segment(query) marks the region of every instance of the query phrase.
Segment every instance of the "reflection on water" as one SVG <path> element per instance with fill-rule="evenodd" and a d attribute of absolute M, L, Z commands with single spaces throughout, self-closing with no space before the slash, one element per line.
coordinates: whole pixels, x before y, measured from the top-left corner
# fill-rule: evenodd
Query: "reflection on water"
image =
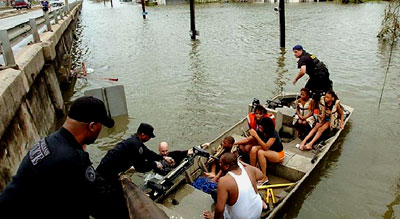
<path fill-rule="evenodd" d="M 277 76 L 275 81 L 275 85 L 277 86 L 275 91 L 274 94 L 275 95 L 281 94 L 283 89 L 288 81 L 290 84 L 290 80 L 288 80 L 288 77 L 285 77 L 285 75 L 288 71 L 288 70 L 285 65 L 285 61 L 286 49 L 284 48 L 280 48 L 280 55 L 277 59 L 277 68 L 275 72 L 276 72 Z"/>
<path fill-rule="evenodd" d="M 387 206 L 387 211 L 384 213 L 383 218 L 386 219 L 398 218 L 396 217 L 400 215 L 400 179 L 397 185 L 395 196 L 395 199 L 388 205 Z"/>
<path fill-rule="evenodd" d="M 88 147 L 91 158 L 96 165 L 108 149 L 135 132 L 141 121 L 154 125 L 156 137 L 145 144 L 155 151 L 160 141 L 167 141 L 172 149 L 183 149 L 212 140 L 247 114 L 247 106 L 255 97 L 264 102 L 282 89 L 287 92 L 298 92 L 308 79 L 305 75 L 295 86 L 290 81 L 298 72 L 296 59 L 291 52 L 292 45 L 301 44 L 309 52 L 313 53 L 328 66 L 335 90 L 342 102 L 355 108 L 348 131 L 343 134 L 340 142 L 321 167 L 317 169 L 307 183 L 307 187 L 296 199 L 294 207 L 288 207 L 290 217 L 309 218 L 375 218 L 384 215 L 395 196 L 400 170 L 395 168 L 400 161 L 398 144 L 400 121 L 398 114 L 400 107 L 400 44 L 395 44 L 380 112 L 377 111 L 379 98 L 388 59 L 388 47 L 376 38 L 386 3 L 367 3 L 355 5 L 344 5 L 331 2 L 295 3 L 286 3 L 286 50 L 279 50 L 279 18 L 273 9 L 278 4 L 224 3 L 196 5 L 196 27 L 201 33 L 197 41 L 192 41 L 189 36 L 190 16 L 188 4 L 179 5 L 148 7 L 147 20 L 142 19 L 140 5 L 133 2 L 114 2 L 114 8 L 104 7 L 103 3 L 84 1 L 80 20 L 75 62 L 78 67 L 84 61 L 93 71 L 87 83 L 74 94 L 79 96 L 87 89 L 120 84 L 125 86 L 129 117 L 119 122 L 121 130 L 114 130 L 99 139 L 97 143 Z M 106 77 L 119 78 L 117 82 L 94 79 Z"/>

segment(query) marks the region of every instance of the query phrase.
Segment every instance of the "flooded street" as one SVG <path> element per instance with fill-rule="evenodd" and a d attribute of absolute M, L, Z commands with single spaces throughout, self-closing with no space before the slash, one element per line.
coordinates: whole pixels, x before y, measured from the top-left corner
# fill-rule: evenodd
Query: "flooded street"
<path fill-rule="evenodd" d="M 400 44 L 395 44 L 379 113 L 378 104 L 389 59 L 389 46 L 377 38 L 386 3 L 367 3 L 356 5 L 345 5 L 333 3 L 286 3 L 286 52 L 282 53 L 279 47 L 279 16 L 273 9 L 278 4 L 264 3 L 225 3 L 196 5 L 196 29 L 201 31 L 197 41 L 191 41 L 189 34 L 190 26 L 189 4 L 149 7 L 145 8 L 149 13 L 146 20 L 142 20 L 140 4 L 133 3 L 120 3 L 114 0 L 114 9 L 99 2 L 84 1 L 78 31 L 75 66 L 84 61 L 91 70 L 87 85 L 81 81 L 77 82 L 74 98 L 83 95 L 84 90 L 120 84 L 124 85 L 128 107 L 129 117 L 118 118 L 116 127 L 103 131 L 96 144 L 87 147 L 95 167 L 107 151 L 120 141 L 134 133 L 141 122 L 148 122 L 154 126 L 156 138 L 145 144 L 155 151 L 160 141 L 167 141 L 172 149 L 185 149 L 212 140 L 247 114 L 247 106 L 255 97 L 264 102 L 280 92 L 298 92 L 306 82 L 305 76 L 294 86 L 291 81 L 297 73 L 297 62 L 290 49 L 296 44 L 302 44 L 307 51 L 313 53 L 328 66 L 334 85 L 334 89 L 343 103 L 352 106 L 355 110 L 339 141 L 333 146 L 333 150 L 306 182 L 309 186 L 290 205 L 286 217 L 293 218 L 389 218 L 400 217 L 400 143 Z M 103 79 L 108 77 L 120 79 L 116 82 Z"/>

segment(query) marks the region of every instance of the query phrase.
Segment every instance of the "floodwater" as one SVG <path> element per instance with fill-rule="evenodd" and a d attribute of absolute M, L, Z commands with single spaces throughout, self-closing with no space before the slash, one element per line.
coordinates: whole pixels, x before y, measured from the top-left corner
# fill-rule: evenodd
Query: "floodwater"
<path fill-rule="evenodd" d="M 141 122 L 148 122 L 155 127 L 156 138 L 145 144 L 156 151 L 159 141 L 168 141 L 173 149 L 183 149 L 210 141 L 247 114 L 247 105 L 255 97 L 264 102 L 282 90 L 288 92 L 297 92 L 306 82 L 305 76 L 295 86 L 290 83 L 297 72 L 296 60 L 291 51 L 292 46 L 299 43 L 327 64 L 337 93 L 342 102 L 355 108 L 352 118 L 333 150 L 307 182 L 307 188 L 296 196 L 285 216 L 291 218 L 400 218 L 400 142 L 400 47 L 398 43 L 394 45 L 391 61 L 387 72 L 390 49 L 387 43 L 381 42 L 377 37 L 386 3 L 370 3 L 345 5 L 334 3 L 286 3 L 286 51 L 282 53 L 279 47 L 279 17 L 273 9 L 278 4 L 266 3 L 223 3 L 196 5 L 196 28 L 201 32 L 197 40 L 192 42 L 189 35 L 190 19 L 189 4 L 147 7 L 148 15 L 146 21 L 141 18 L 141 6 L 135 3 L 124 3 L 114 2 L 114 8 L 99 2 L 84 1 L 77 34 L 75 65 L 83 61 L 92 71 L 87 84 L 78 81 L 73 99 L 83 94 L 84 90 L 119 84 L 124 85 L 128 107 L 129 117 L 118 118 L 116 128 L 109 130 L 105 129 L 96 144 L 87 147 L 92 160 L 96 166 L 104 154 L 118 142 L 134 133 Z M 379 112 L 377 107 L 386 74 L 387 78 Z M 119 78 L 118 82 L 102 79 L 106 77 Z"/>

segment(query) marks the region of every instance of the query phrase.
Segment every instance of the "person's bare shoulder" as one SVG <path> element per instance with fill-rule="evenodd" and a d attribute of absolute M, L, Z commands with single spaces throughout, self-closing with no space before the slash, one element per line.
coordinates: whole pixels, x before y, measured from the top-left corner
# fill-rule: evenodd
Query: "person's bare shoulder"
<path fill-rule="evenodd" d="M 221 177 L 218 181 L 218 188 L 222 188 L 227 189 L 233 184 L 231 183 L 235 180 L 228 174 L 224 175 L 226 176 Z"/>
<path fill-rule="evenodd" d="M 231 175 L 230 177 L 227 173 L 226 175 L 220 178 L 218 182 L 218 185 L 225 185 L 225 183 L 230 181 Z"/>

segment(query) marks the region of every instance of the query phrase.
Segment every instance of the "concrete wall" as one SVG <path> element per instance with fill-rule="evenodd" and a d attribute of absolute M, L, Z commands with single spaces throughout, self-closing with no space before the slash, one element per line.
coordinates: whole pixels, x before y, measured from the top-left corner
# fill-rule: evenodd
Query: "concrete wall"
<path fill-rule="evenodd" d="M 70 53 L 78 15 L 81 8 L 81 4 L 72 10 L 72 12 L 57 24 L 52 25 L 53 31 L 40 34 L 41 42 L 23 47 L 15 56 L 16 62 L 20 69 L 8 69 L 0 71 L 0 191 L 2 191 L 15 173 L 22 159 L 34 142 L 47 135 L 56 129 L 57 121 L 62 120 L 65 116 L 64 103 L 60 87 L 63 84 L 68 83 L 70 71 Z"/>

